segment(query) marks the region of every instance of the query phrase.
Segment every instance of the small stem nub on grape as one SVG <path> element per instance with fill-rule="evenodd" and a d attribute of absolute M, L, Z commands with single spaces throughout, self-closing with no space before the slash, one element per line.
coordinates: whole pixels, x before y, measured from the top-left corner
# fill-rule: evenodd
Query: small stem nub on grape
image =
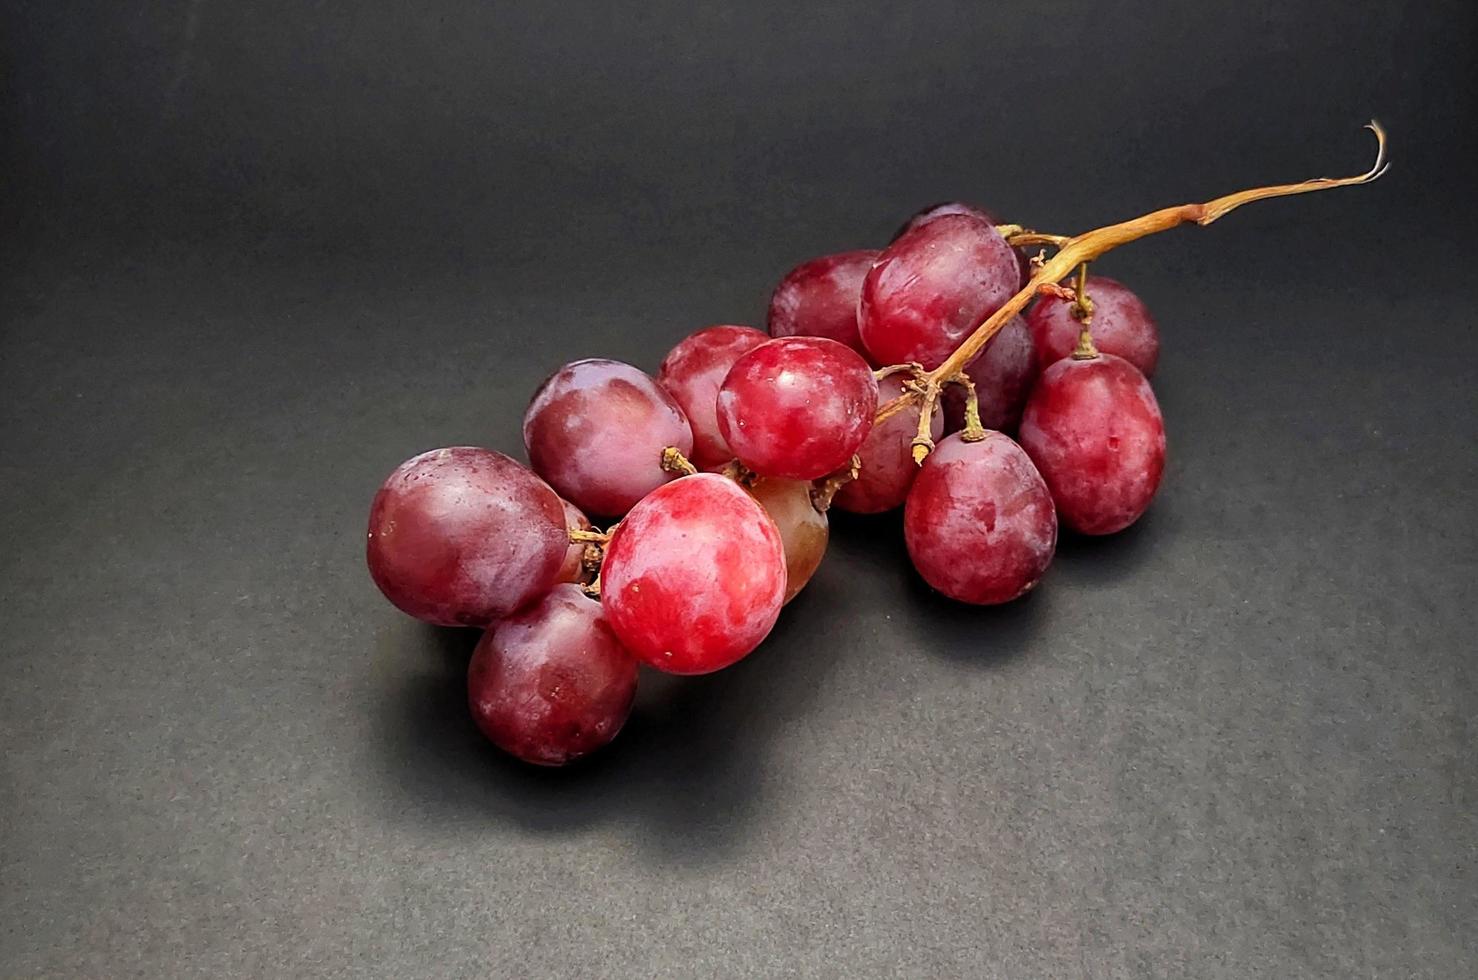
<path fill-rule="evenodd" d="M 696 475 L 699 471 L 676 446 L 668 446 L 662 450 L 661 463 L 662 469 L 668 472 L 684 475 Z"/>
<path fill-rule="evenodd" d="M 824 514 L 828 511 L 837 492 L 847 483 L 857 478 L 861 469 L 861 457 L 853 454 L 848 466 L 817 481 L 809 492 L 813 507 L 820 513 Z"/>
<path fill-rule="evenodd" d="M 721 475 L 745 487 L 753 486 L 758 476 L 736 458 L 729 461 L 722 469 Z"/>
<path fill-rule="evenodd" d="M 1089 360 L 1098 357 L 1099 353 L 1092 340 L 1091 325 L 1094 308 L 1093 302 L 1087 291 L 1087 272 L 1089 263 L 1085 261 L 1079 265 L 1075 280 L 1073 305 L 1070 311 L 1072 316 L 1080 321 L 1081 328 L 1077 343 L 1071 355 L 1073 360 Z"/>
<path fill-rule="evenodd" d="M 600 572 L 604 559 L 605 549 L 618 525 L 613 525 L 608 531 L 573 529 L 568 529 L 568 536 L 571 543 L 585 543 L 581 558 L 581 563 L 584 570 L 591 575 L 591 581 L 583 587 L 587 595 L 598 598 L 600 587 Z"/>
<path fill-rule="evenodd" d="M 583 568 L 588 572 L 597 573 L 603 561 L 604 550 L 601 545 L 592 542 L 586 544 L 583 550 L 581 560 Z"/>

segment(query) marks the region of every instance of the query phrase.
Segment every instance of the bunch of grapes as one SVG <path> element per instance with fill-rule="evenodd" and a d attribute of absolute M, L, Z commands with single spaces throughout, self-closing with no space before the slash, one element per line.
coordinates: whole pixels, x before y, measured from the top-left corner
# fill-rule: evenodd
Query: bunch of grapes
<path fill-rule="evenodd" d="M 429 623 L 485 629 L 468 669 L 468 704 L 479 727 L 497 746 L 530 763 L 561 766 L 610 742 L 634 704 L 640 664 L 673 674 L 703 674 L 727 667 L 754 651 L 824 559 L 830 508 L 870 515 L 902 507 L 906 552 L 931 587 L 960 602 L 987 605 L 1011 602 L 1036 586 L 1053 560 L 1060 525 L 1089 536 L 1121 532 L 1146 512 L 1160 485 L 1167 450 L 1162 416 L 1150 384 L 1161 344 L 1157 325 L 1141 298 L 1116 281 L 1088 274 L 1088 263 L 1116 246 L 1185 222 L 1208 224 L 1244 202 L 1370 181 L 1384 171 L 1384 134 L 1372 123 L 1382 149 L 1373 169 L 1356 177 L 1266 187 L 1162 211 L 1070 238 L 1003 223 L 981 208 L 953 201 L 917 212 L 884 249 L 841 252 L 804 262 L 786 274 L 772 294 L 766 331 L 735 325 L 707 326 L 676 343 L 654 377 L 621 361 L 586 358 L 560 367 L 534 394 L 522 420 L 527 466 L 497 451 L 471 447 L 439 448 L 405 461 L 385 480 L 370 509 L 367 562 L 376 585 L 396 607 Z"/>

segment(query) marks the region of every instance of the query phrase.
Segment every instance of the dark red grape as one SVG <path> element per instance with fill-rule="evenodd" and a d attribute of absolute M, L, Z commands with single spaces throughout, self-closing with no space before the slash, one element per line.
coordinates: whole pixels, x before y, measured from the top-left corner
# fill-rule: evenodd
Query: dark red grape
<path fill-rule="evenodd" d="M 1159 353 L 1159 338 L 1157 325 L 1145 304 L 1130 290 L 1117 281 L 1101 276 L 1089 276 L 1087 282 L 1087 293 L 1093 305 L 1091 332 L 1095 347 L 1100 353 L 1116 355 L 1130 362 L 1147 377 L 1153 376 Z M 1040 361 L 1044 367 L 1070 355 L 1076 346 L 1083 324 L 1072 315 L 1073 300 L 1052 296 L 1041 296 L 1028 313 L 1027 320 Z"/>
<path fill-rule="evenodd" d="M 857 454 L 861 459 L 861 467 L 857 478 L 843 485 L 833 499 L 833 505 L 845 511 L 863 514 L 880 513 L 902 505 L 919 470 L 912 457 L 911 444 L 917 435 L 921 406 L 915 405 L 891 416 L 872 428 Z M 879 382 L 878 407 L 905 393 L 906 375 L 892 375 Z M 936 404 L 931 426 L 931 437 L 937 440 L 943 435 L 944 427 L 942 412 Z"/>
<path fill-rule="evenodd" d="M 823 558 L 829 539 L 829 519 L 813 505 L 811 496 L 812 484 L 806 481 L 762 478 L 745 488 L 764 508 L 776 525 L 781 536 L 786 566 L 786 586 L 784 602 L 789 603 L 811 579 Z"/>
<path fill-rule="evenodd" d="M 673 445 L 686 455 L 693 451 L 693 436 L 687 418 L 675 400 L 655 380 L 631 365 L 606 359 L 586 359 L 566 365 L 544 382 L 532 399 L 523 419 L 523 438 L 533 468 L 563 496 L 590 515 L 619 516 L 650 491 L 674 477 L 661 466 L 662 449 Z"/>
<path fill-rule="evenodd" d="M 1151 387 L 1139 370 L 1121 357 L 1105 354 L 1086 360 L 1062 359 L 1048 367 L 1038 380 L 1025 409 L 1020 430 L 1021 443 L 1045 478 L 1064 524 L 1086 535 L 1108 534 L 1129 526 L 1145 512 L 1158 488 L 1164 469 L 1166 446 L 1163 419 Z"/>
<path fill-rule="evenodd" d="M 1043 575 L 1055 552 L 1057 519 L 1048 488 L 1023 449 L 1003 433 L 991 432 L 980 442 L 965 442 L 960 434 L 947 436 L 927 458 L 908 496 L 904 518 L 905 543 L 915 568 L 932 587 L 955 600 L 984 605 L 1005 603 L 1031 589 Z"/>
<path fill-rule="evenodd" d="M 735 361 L 743 354 L 769 339 L 764 332 L 746 326 L 718 325 L 695 332 L 677 344 L 662 361 L 657 379 L 683 409 L 693 430 L 693 449 L 690 461 L 700 468 L 723 464 L 734 457 L 719 431 L 715 406 L 718 389 Z"/>
<path fill-rule="evenodd" d="M 976 385 L 981 421 L 986 428 L 1007 431 L 1014 430 L 1019 422 L 1023 407 L 1037 373 L 1037 366 L 1031 334 L 1023 319 L 1018 316 L 1012 318 L 987 344 L 980 354 L 966 366 L 965 372 Z M 964 425 L 965 394 L 961 386 L 951 385 L 945 388 L 943 397 L 946 431 L 958 431 Z"/>
<path fill-rule="evenodd" d="M 702 674 L 728 666 L 752 651 L 771 630 L 784 600 L 787 568 L 779 529 L 760 504 L 733 481 L 718 475 L 702 473 L 681 478 L 656 490 L 639 502 L 613 531 L 601 572 L 602 600 L 609 622 L 624 645 L 643 661 L 660 670 L 677 674 Z"/>
<path fill-rule="evenodd" d="M 499 452 L 472 447 L 454 447 L 427 452 L 404 462 L 387 478 L 371 504 L 366 557 L 372 578 L 386 597 L 404 612 L 428 622 L 446 626 L 481 626 L 512 612 L 546 591 L 555 581 L 568 542 L 560 499 L 526 467 Z"/>
<path fill-rule="evenodd" d="M 1019 290 L 1020 276 L 1015 254 L 988 221 L 970 214 L 949 214 L 926 221 L 907 232 L 883 251 L 864 281 L 859 312 L 860 336 L 874 360 L 882 364 L 918 362 L 930 370 L 942 363 L 975 328 Z"/>
<path fill-rule="evenodd" d="M 484 634 L 473 655 L 468 670 L 468 701 L 476 724 L 494 744 L 526 762 L 548 766 L 564 765 L 601 747 L 615 738 L 630 714 L 638 682 L 638 662 L 621 645 L 605 619 L 600 603 L 586 597 L 578 586 L 561 583 L 523 611 L 497 623 Z"/>
<path fill-rule="evenodd" d="M 871 369 L 858 353 L 839 343 L 824 338 L 796 337 L 771 340 L 739 357 L 721 386 L 716 404 L 720 432 L 738 459 L 761 476 L 806 480 L 820 478 L 848 464 L 872 426 L 878 388 Z"/>
<path fill-rule="evenodd" d="M 593 574 L 586 569 L 583 561 L 586 543 L 582 542 L 570 542 L 556 579 L 558 582 L 583 584 L 593 579 Z M 565 523 L 567 530 L 592 530 L 592 524 L 582 512 L 567 501 L 561 500 L 565 515 Z"/>
<path fill-rule="evenodd" d="M 875 250 L 857 250 L 818 257 L 798 265 L 783 278 L 772 295 L 768 316 L 768 331 L 772 337 L 807 336 L 824 337 L 839 342 L 866 356 L 858 331 L 857 310 L 863 281 L 879 252 Z"/>
<path fill-rule="evenodd" d="M 994 225 L 999 225 L 1004 222 L 992 211 L 958 201 L 948 201 L 924 208 L 912 215 L 898 230 L 890 241 L 895 241 L 905 233 L 935 218 L 950 214 L 961 214 L 972 215 L 983 219 Z M 1020 286 L 1024 286 L 1030 278 L 1030 260 L 1036 250 L 1026 247 L 1014 249 L 1020 273 Z"/>

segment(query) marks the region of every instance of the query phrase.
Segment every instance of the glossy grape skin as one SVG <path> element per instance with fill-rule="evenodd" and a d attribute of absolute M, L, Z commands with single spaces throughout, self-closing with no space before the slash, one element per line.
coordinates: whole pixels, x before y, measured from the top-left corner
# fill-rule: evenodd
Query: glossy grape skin
<path fill-rule="evenodd" d="M 735 361 L 742 355 L 770 338 L 763 332 L 750 327 L 735 325 L 716 325 L 693 333 L 677 344 L 662 361 L 657 377 L 658 382 L 670 393 L 685 413 L 693 432 L 693 446 L 690 461 L 700 468 L 721 464 L 734 457 L 719 430 L 715 405 L 718 389 Z"/>
<path fill-rule="evenodd" d="M 865 357 L 866 353 L 858 331 L 858 303 L 864 279 L 880 252 L 876 250 L 856 250 L 822 256 L 803 263 L 790 270 L 777 286 L 770 300 L 767 323 L 771 337 L 807 336 L 824 337 L 846 345 Z"/>
<path fill-rule="evenodd" d="M 1117 281 L 1101 276 L 1090 276 L 1087 281 L 1087 293 L 1093 304 L 1091 331 L 1094 344 L 1100 353 L 1116 355 L 1130 362 L 1147 378 L 1152 376 L 1157 364 L 1160 344 L 1157 324 L 1146 306 L 1134 293 Z M 1071 315 L 1073 300 L 1044 295 L 1039 298 L 1027 315 L 1027 322 L 1041 363 L 1044 367 L 1070 355 L 1075 348 L 1081 331 L 1081 323 Z"/>
<path fill-rule="evenodd" d="M 599 603 L 586 597 L 577 585 L 559 584 L 528 608 L 491 626 L 477 646 L 468 669 L 468 702 L 477 726 L 496 746 L 527 762 L 545 766 L 565 765 L 612 741 L 630 715 L 638 683 L 638 662 L 624 649 L 606 621 Z"/>
<path fill-rule="evenodd" d="M 453 447 L 426 452 L 403 463 L 387 478 L 372 502 L 368 526 L 367 563 L 374 582 L 394 605 L 418 619 L 442 626 L 481 626 L 512 612 L 548 589 L 555 581 L 568 542 L 560 499 L 526 467 L 499 452 L 473 447 Z"/>
<path fill-rule="evenodd" d="M 811 497 L 812 484 L 806 481 L 760 478 L 745 489 L 760 503 L 776 525 L 781 537 L 786 568 L 786 587 L 783 602 L 787 604 L 800 592 L 813 576 L 824 557 L 829 538 L 829 519 L 813 505 Z"/>
<path fill-rule="evenodd" d="M 702 473 L 682 478 L 656 490 L 638 503 L 612 533 L 602 569 L 602 601 L 609 622 L 622 642 L 636 657 L 657 669 L 676 674 L 703 674 L 726 667 L 750 653 L 772 629 L 785 597 L 786 571 L 783 544 L 778 528 L 759 503 L 733 481 L 719 475 Z"/>
<path fill-rule="evenodd" d="M 629 364 L 605 359 L 585 359 L 565 365 L 544 382 L 530 401 L 523 420 L 523 437 L 532 467 L 560 494 L 589 515 L 620 516 L 647 493 L 675 477 L 660 466 L 663 448 L 674 446 L 687 456 L 693 449 L 693 432 L 680 406 L 654 379 Z"/>
<path fill-rule="evenodd" d="M 960 434 L 948 436 L 927 458 L 909 494 L 904 515 L 905 542 L 914 566 L 932 587 L 950 597 L 971 604 L 990 605 L 1011 601 L 1035 586 L 1054 556 L 1057 534 L 1057 518 L 1047 486 L 1022 448 L 1004 434 L 990 431 L 982 442 L 965 442 Z"/>
<path fill-rule="evenodd" d="M 771 340 L 739 357 L 720 388 L 716 404 L 720 432 L 738 460 L 761 476 L 803 480 L 817 479 L 846 466 L 872 427 L 878 387 L 870 367 L 854 350 L 825 338 L 796 337 Z"/>
<path fill-rule="evenodd" d="M 1010 432 L 1016 428 L 1038 370 L 1032 337 L 1022 317 L 1012 318 L 964 369 L 976 386 L 982 424 L 987 428 Z M 966 399 L 964 390 L 955 384 L 944 388 L 945 428 L 952 432 L 962 429 Z"/>
<path fill-rule="evenodd" d="M 912 215 L 898 230 L 890 241 L 895 241 L 905 233 L 935 218 L 950 214 L 963 214 L 976 216 L 996 225 L 1002 224 L 1003 220 L 990 210 L 958 201 L 947 201 L 924 208 Z M 1014 248 L 1020 273 L 1019 286 L 1024 287 L 1030 278 L 1030 260 L 1037 250 L 1026 247 Z"/>
<path fill-rule="evenodd" d="M 875 425 L 858 451 L 862 463 L 857 478 L 843 485 L 833 499 L 833 506 L 848 512 L 862 514 L 880 513 L 902 505 L 919 470 L 912 457 L 911 444 L 917 435 L 921 406 L 913 405 Z M 906 375 L 892 375 L 879 382 L 878 408 L 900 395 L 905 391 Z M 944 433 L 943 413 L 937 403 L 931 425 L 931 437 L 938 441 Z"/>
<path fill-rule="evenodd" d="M 968 335 L 1018 291 L 1021 280 L 1015 254 L 989 222 L 971 214 L 947 214 L 927 221 L 904 233 L 881 254 L 864 281 L 859 310 L 859 329 L 864 345 L 877 364 L 893 364 L 917 361 L 929 370 L 941 365 Z"/>
<path fill-rule="evenodd" d="M 1061 359 L 1042 373 L 1027 404 L 1020 430 L 1021 443 L 1036 464 L 1050 488 L 1063 524 L 1081 533 L 1095 535 L 1113 533 L 1130 525 L 1144 513 L 1155 495 L 1163 474 L 1167 446 L 1162 415 L 1149 383 L 1133 364 L 1112 354 L 1084 360 Z"/>
<path fill-rule="evenodd" d="M 570 542 L 556 579 L 557 582 L 582 584 L 590 581 L 593 576 L 585 567 L 583 560 L 586 542 Z M 592 524 L 584 514 L 572 504 L 561 499 L 565 517 L 566 530 L 592 530 Z"/>

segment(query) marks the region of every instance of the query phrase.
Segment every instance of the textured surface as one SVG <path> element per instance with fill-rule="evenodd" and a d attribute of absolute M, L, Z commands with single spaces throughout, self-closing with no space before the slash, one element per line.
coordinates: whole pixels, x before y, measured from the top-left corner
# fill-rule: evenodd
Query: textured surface
<path fill-rule="evenodd" d="M 7 5 L 0 278 L 0 977 L 1054 977 L 1464 977 L 1476 974 L 1475 412 L 1471 181 L 1475 15 L 1466 3 L 1208 5 L 1192 19 L 1164 4 L 908 6 L 798 16 L 790 3 L 696 15 L 674 1 L 613 21 L 603 5 L 483 4 L 97 3 Z M 462 682 L 471 639 L 422 627 L 385 604 L 363 570 L 364 518 L 377 483 L 412 452 L 467 442 L 516 453 L 521 412 L 539 380 L 574 356 L 621 357 L 649 370 L 685 332 L 716 321 L 759 322 L 776 279 L 805 257 L 882 243 L 916 206 L 958 196 L 1061 232 L 1258 181 L 1364 167 L 1368 145 L 1354 128 L 1374 112 L 1393 129 L 1396 166 L 1377 186 L 1260 205 L 1206 229 L 1175 232 L 1102 262 L 1155 310 L 1165 342 L 1155 384 L 1174 449 L 1160 500 L 1124 537 L 1064 542 L 1049 574 L 1026 602 L 985 612 L 936 600 L 908 570 L 894 519 L 834 519 L 831 554 L 764 647 L 730 672 L 646 683 L 626 732 L 589 766 L 554 774 L 506 764 L 468 719 Z"/>

